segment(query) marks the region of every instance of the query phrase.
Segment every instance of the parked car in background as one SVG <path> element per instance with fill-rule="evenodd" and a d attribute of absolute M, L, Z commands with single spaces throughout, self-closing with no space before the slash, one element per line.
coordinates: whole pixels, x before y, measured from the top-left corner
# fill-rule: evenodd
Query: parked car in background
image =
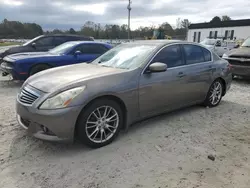
<path fill-rule="evenodd" d="M 23 52 L 36 52 L 47 51 L 59 45 L 69 41 L 93 41 L 93 38 L 91 37 L 82 36 L 78 35 L 58 34 L 55 34 L 53 35 L 42 35 L 35 38 L 25 43 L 26 44 L 10 47 L 6 47 L 2 49 L 0 49 L 0 63 L 3 58 L 8 55 Z"/>
<path fill-rule="evenodd" d="M 7 56 L 3 60 L 3 62 L 0 67 L 4 74 L 5 75 L 12 74 L 13 79 L 20 80 L 24 80 L 40 71 L 55 67 L 85 62 L 90 62 L 110 49 L 112 46 L 108 44 L 104 43 L 89 41 L 73 41 L 71 42 L 67 42 L 58 46 L 47 52 L 35 52 L 19 53 Z"/>
<path fill-rule="evenodd" d="M 148 41 L 134 42 L 122 44 L 110 50 L 89 64 L 81 64 L 61 67 L 40 72 L 26 80 L 18 94 L 16 108 L 18 122 L 23 128 L 28 129 L 31 134 L 36 137 L 41 139 L 53 141 L 73 141 L 76 135 L 85 144 L 91 147 L 101 147 L 112 142 L 122 128 L 125 128 L 132 123 L 142 119 L 184 107 L 202 103 L 208 106 L 213 107 L 217 106 L 230 87 L 232 77 L 230 67 L 228 62 L 220 58 L 208 49 L 197 44 L 179 41 L 160 41 Z"/>
<path fill-rule="evenodd" d="M 232 71 L 233 75 L 248 77 L 250 77 L 250 38 L 247 38 L 240 47 L 232 50 L 225 53 L 222 58 L 228 60 L 232 67 Z"/>
<path fill-rule="evenodd" d="M 236 42 L 234 41 L 228 41 L 220 39 L 206 39 L 199 43 L 201 44 L 208 48 L 209 49 L 214 51 L 218 56 L 222 57 L 223 54 L 234 48 L 235 48 L 236 44 Z"/>

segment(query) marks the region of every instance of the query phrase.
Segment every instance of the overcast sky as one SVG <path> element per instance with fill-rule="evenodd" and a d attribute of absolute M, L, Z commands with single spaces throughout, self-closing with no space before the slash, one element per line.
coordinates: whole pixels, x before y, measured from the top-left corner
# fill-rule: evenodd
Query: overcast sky
<path fill-rule="evenodd" d="M 71 27 L 78 29 L 87 21 L 91 21 L 103 24 L 107 23 L 126 24 L 127 22 L 127 8 L 128 0 L 0 0 L 0 20 L 6 18 L 9 20 L 16 20 L 24 22 L 35 22 L 41 25 L 45 29 L 55 29 L 53 28 L 67 29 Z M 249 10 L 250 6 L 250 0 L 171 0 L 132 0 L 131 23 L 131 28 L 134 29 L 140 26 L 144 26 L 157 25 L 163 22 L 168 22 L 174 26 L 177 18 L 185 19 L 189 19 L 192 23 L 210 21 L 215 16 L 227 15 L 234 19 L 239 19 L 250 18 L 250 14 Z"/>

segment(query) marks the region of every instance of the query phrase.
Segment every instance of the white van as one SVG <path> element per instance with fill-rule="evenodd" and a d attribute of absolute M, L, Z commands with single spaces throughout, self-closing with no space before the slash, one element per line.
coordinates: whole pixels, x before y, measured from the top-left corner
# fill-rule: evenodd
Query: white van
<path fill-rule="evenodd" d="M 228 41 L 220 39 L 206 39 L 199 43 L 201 44 L 208 48 L 208 49 L 212 50 L 218 55 L 221 57 L 223 56 L 223 54 L 232 49 L 236 46 L 236 42 L 234 41 Z"/>

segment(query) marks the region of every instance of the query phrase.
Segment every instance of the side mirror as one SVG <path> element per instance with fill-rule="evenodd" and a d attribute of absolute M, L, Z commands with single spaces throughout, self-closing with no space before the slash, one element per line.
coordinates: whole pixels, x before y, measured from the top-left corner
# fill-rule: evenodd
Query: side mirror
<path fill-rule="evenodd" d="M 158 62 L 156 62 L 152 64 L 149 66 L 149 71 L 152 72 L 165 72 L 167 69 L 167 65 L 164 63 Z"/>
<path fill-rule="evenodd" d="M 78 51 L 75 52 L 74 55 L 77 56 L 82 54 L 82 52 L 78 50 Z"/>
<path fill-rule="evenodd" d="M 36 48 L 36 43 L 34 42 L 30 45 L 34 48 Z"/>

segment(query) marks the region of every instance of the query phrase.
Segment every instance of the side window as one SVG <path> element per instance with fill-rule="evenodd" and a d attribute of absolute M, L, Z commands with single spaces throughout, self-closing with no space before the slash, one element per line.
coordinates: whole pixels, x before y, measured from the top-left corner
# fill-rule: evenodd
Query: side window
<path fill-rule="evenodd" d="M 66 42 L 69 41 L 69 39 L 68 41 L 66 37 L 54 37 L 54 45 L 57 46 Z"/>
<path fill-rule="evenodd" d="M 106 52 L 107 51 L 109 50 L 104 46 L 100 44 L 93 45 L 94 49 L 93 47 L 93 52 L 95 52 L 95 54 L 102 54 Z"/>
<path fill-rule="evenodd" d="M 42 38 L 41 38 L 36 41 L 35 41 L 37 46 L 53 46 L 53 37 L 44 37 Z"/>
<path fill-rule="evenodd" d="M 205 62 L 204 55 L 202 49 L 203 48 L 195 45 L 186 44 L 184 45 L 183 45 L 185 57 L 186 59 L 186 63 L 189 64 L 193 64 Z"/>
<path fill-rule="evenodd" d="M 108 51 L 108 49 L 102 45 L 98 44 L 83 44 L 75 48 L 75 51 L 80 51 L 84 54 L 102 54 L 107 51 Z"/>
<path fill-rule="evenodd" d="M 208 50 L 204 48 L 202 48 L 204 55 L 205 60 L 206 62 L 211 61 L 211 52 Z"/>
<path fill-rule="evenodd" d="M 172 45 L 167 47 L 166 47 L 159 52 L 155 57 L 152 62 L 152 63 L 157 62 L 166 63 L 168 68 L 175 67 L 179 66 L 184 65 L 184 64 L 180 48 L 180 45 Z"/>

